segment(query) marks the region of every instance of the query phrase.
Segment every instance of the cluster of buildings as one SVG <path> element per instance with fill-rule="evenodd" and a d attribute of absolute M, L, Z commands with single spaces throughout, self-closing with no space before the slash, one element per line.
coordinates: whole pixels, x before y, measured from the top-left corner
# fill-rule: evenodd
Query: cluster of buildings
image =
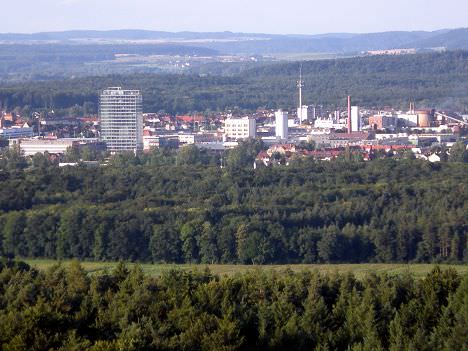
<path fill-rule="evenodd" d="M 321 106 L 307 106 L 302 104 L 302 91 L 303 85 L 302 74 L 297 84 L 299 91 L 299 106 L 293 110 L 260 110 L 247 116 L 237 116 L 230 112 L 214 114 L 210 116 L 169 116 L 165 114 L 143 113 L 143 97 L 139 90 L 126 90 L 120 87 L 111 87 L 101 92 L 100 99 L 99 117 L 42 119 L 38 115 L 36 131 L 26 121 L 11 113 L 2 113 L 0 120 L 0 136 L 21 149 L 26 156 L 45 152 L 56 155 L 62 155 L 70 148 L 80 148 L 86 146 L 99 150 L 106 150 L 111 153 L 126 152 L 143 152 L 160 147 L 178 148 L 189 143 L 212 151 L 222 151 L 236 146 L 243 139 L 261 139 L 270 149 L 258 156 L 258 161 L 267 164 L 277 162 L 271 156 L 280 154 L 283 163 L 292 157 L 312 156 L 322 159 L 330 159 L 351 148 L 363 153 L 365 159 L 370 159 L 376 151 L 410 150 L 421 157 L 429 157 L 432 146 L 442 144 L 449 147 L 465 135 L 468 123 L 468 116 L 460 115 L 425 109 L 416 109 L 413 103 L 407 112 L 390 109 L 379 111 L 363 109 L 353 104 L 350 96 L 345 110 L 328 111 Z M 305 150 L 294 147 L 304 143 L 314 144 L 315 150 Z M 55 126 L 61 126 L 61 135 L 44 132 Z"/>
<path fill-rule="evenodd" d="M 25 121 L 13 112 L 7 113 L 3 111 L 0 115 L 0 138 L 6 139 L 17 138 L 25 138 L 32 137 L 34 134 L 33 128 Z"/>

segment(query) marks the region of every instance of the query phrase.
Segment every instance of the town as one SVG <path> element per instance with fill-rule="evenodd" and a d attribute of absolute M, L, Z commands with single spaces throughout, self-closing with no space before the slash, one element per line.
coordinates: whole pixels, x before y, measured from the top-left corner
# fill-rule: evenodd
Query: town
<path fill-rule="evenodd" d="M 387 107 L 377 110 L 354 105 L 351 97 L 344 98 L 342 110 L 332 110 L 320 105 L 304 105 L 302 95 L 304 82 L 301 74 L 298 81 L 298 108 L 286 110 L 270 110 L 260 109 L 248 115 L 241 115 L 228 111 L 220 113 L 185 115 L 173 115 L 143 111 L 143 96 L 139 90 L 126 90 L 121 87 L 111 87 L 101 92 L 99 115 L 80 117 L 56 117 L 53 111 L 36 113 L 26 117 L 9 110 L 1 111 L 0 126 L 1 147 L 17 148 L 26 157 L 39 153 L 46 154 L 49 159 L 64 165 L 75 165 L 76 161 L 97 162 L 93 159 L 67 161 L 64 156 L 73 150 L 85 148 L 95 154 L 105 155 L 121 152 L 148 152 L 155 148 L 168 148 L 177 149 L 189 144 L 217 154 L 235 147 L 244 140 L 251 139 L 261 140 L 265 150 L 259 153 L 253 166 L 287 165 L 293 158 L 312 157 L 319 160 L 330 160 L 346 154 L 365 161 L 379 158 L 395 156 L 417 158 L 434 162 L 447 161 L 453 145 L 458 141 L 467 146 L 468 115 L 452 111 L 421 108 L 410 102 L 407 111 Z"/>

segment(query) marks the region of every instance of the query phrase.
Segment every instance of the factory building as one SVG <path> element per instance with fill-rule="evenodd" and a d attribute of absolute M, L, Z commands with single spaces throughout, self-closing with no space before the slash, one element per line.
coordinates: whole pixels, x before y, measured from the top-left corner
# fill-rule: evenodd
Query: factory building
<path fill-rule="evenodd" d="M 415 104 L 411 102 L 409 111 L 407 113 L 403 113 L 398 115 L 398 119 L 402 121 L 406 127 L 417 127 L 426 128 L 431 126 L 432 117 L 434 111 L 425 109 L 415 110 Z"/>
<path fill-rule="evenodd" d="M 288 138 L 288 113 L 284 111 L 280 110 L 278 110 L 275 114 L 275 119 L 276 137 L 282 140 L 287 140 Z"/>
<path fill-rule="evenodd" d="M 369 119 L 369 124 L 371 128 L 371 129 L 376 130 L 388 128 L 392 128 L 397 126 L 397 118 L 393 116 L 389 115 L 381 114 L 375 114 L 377 115 L 370 116 Z"/>

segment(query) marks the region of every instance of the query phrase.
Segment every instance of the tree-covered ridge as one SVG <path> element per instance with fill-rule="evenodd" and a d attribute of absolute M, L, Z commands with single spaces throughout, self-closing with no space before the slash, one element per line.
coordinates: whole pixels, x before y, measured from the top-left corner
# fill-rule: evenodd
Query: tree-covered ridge
<path fill-rule="evenodd" d="M 468 276 L 458 276 L 455 271 L 435 269 L 423 279 L 417 281 L 409 275 L 393 276 L 372 274 L 359 281 L 352 275 L 322 275 L 316 272 L 285 273 L 253 272 L 222 277 L 212 275 L 209 271 L 188 273 L 174 270 L 158 278 L 146 277 L 138 266 L 129 271 L 122 263 L 113 272 L 89 276 L 78 263 L 66 268 L 58 265 L 44 272 L 29 269 L 23 265 L 1 262 L 0 267 L 0 346 L 2 350 L 84 350 L 88 351 L 123 350 L 370 350 L 446 350 L 466 350 L 468 346 L 466 335 L 468 324 Z"/>
<path fill-rule="evenodd" d="M 170 114 L 211 111 L 223 111 L 227 109 L 254 110 L 260 107 L 273 108 L 289 108 L 297 105 L 296 84 L 299 68 L 298 63 L 272 65 L 255 69 L 230 77 L 188 75 L 144 74 L 104 76 L 54 81 L 28 82 L 12 84 L 3 84 L 0 88 L 0 103 L 10 109 L 17 108 L 27 114 L 34 110 L 48 108 L 60 114 L 77 113 L 69 110 L 77 105 L 82 107 L 81 114 L 97 113 L 99 91 L 109 86 L 123 86 L 129 88 L 141 89 L 144 97 L 144 109 L 148 112 L 164 111 Z M 387 106 L 406 108 L 409 101 L 414 101 L 417 106 L 465 111 L 468 104 L 468 53 L 463 51 L 433 54 L 369 57 L 333 60 L 311 61 L 302 64 L 305 83 L 304 100 L 308 105 L 317 104 L 338 108 L 345 105 L 345 96 L 352 95 L 355 103 L 363 106 L 381 108 Z"/>
<path fill-rule="evenodd" d="M 190 147 L 182 149 L 177 156 L 166 150 L 155 150 L 152 154 L 135 157 L 131 155 L 119 155 L 110 160 L 110 164 L 101 168 L 73 167 L 60 168 L 49 164 L 39 155 L 34 158 L 32 168 L 20 169 L 26 165 L 13 152 L 3 157 L 0 193 L 0 244 L 3 253 L 29 257 L 74 258 L 104 260 L 131 260 L 159 262 L 242 263 L 248 264 L 338 262 L 403 262 L 464 261 L 468 260 L 467 239 L 467 165 L 462 163 L 432 164 L 415 160 L 378 160 L 366 163 L 341 160 L 330 162 L 317 162 L 311 159 L 298 160 L 286 167 L 261 168 L 256 170 L 238 165 L 251 165 L 256 152 L 254 145 L 242 144 L 240 149 L 231 151 L 225 159 L 226 169 L 215 165 L 219 160 Z"/>

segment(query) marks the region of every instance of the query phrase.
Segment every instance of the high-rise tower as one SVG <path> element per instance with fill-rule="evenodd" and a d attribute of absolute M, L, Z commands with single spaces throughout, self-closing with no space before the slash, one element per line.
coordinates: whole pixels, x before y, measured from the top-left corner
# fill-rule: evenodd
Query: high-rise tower
<path fill-rule="evenodd" d="M 282 140 L 287 140 L 288 138 L 288 113 L 284 111 L 280 110 L 278 110 L 275 114 L 276 135 L 276 137 Z"/>
<path fill-rule="evenodd" d="M 299 95 L 299 105 L 297 111 L 297 116 L 301 125 L 304 121 L 308 120 L 308 106 L 303 105 L 302 88 L 304 87 L 304 83 L 302 75 L 302 64 L 300 65 L 299 80 L 298 79 L 297 84 Z"/>
<path fill-rule="evenodd" d="M 302 77 L 302 63 L 300 66 L 299 79 L 297 83 L 297 86 L 299 90 L 299 108 L 303 107 L 302 106 L 302 88 L 304 87 L 304 83 Z"/>
<path fill-rule="evenodd" d="M 143 150 L 143 127 L 142 104 L 142 96 L 139 90 L 124 90 L 120 87 L 112 87 L 105 90 L 101 93 L 100 102 L 101 140 L 105 142 L 108 150 L 112 152 L 131 151 L 135 152 Z"/>

